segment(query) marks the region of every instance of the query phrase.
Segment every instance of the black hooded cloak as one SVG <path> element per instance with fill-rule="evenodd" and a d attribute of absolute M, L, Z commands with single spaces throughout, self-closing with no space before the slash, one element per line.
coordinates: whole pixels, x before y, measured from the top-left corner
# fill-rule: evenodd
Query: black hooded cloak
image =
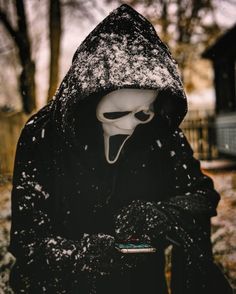
<path fill-rule="evenodd" d="M 215 216 L 219 197 L 213 186 L 212 180 L 201 172 L 199 162 L 193 158 L 193 152 L 184 135 L 178 127 L 187 112 L 186 98 L 176 65 L 168 49 L 158 37 L 152 25 L 141 15 L 127 5 L 122 5 L 105 18 L 85 39 L 74 55 L 72 65 L 51 102 L 29 119 L 23 130 L 18 143 L 13 180 L 12 203 L 12 224 L 9 250 L 16 258 L 16 262 L 11 272 L 10 285 L 16 293 L 95 293 L 99 294 L 112 293 L 134 294 L 145 293 L 167 294 L 167 289 L 164 273 L 164 247 L 169 244 L 160 245 L 156 254 L 148 255 L 141 265 L 124 273 L 120 272 L 96 278 L 84 273 L 78 265 L 76 253 L 81 246 L 80 240 L 84 234 L 102 233 L 114 235 L 114 214 L 134 200 L 149 201 L 158 204 L 169 216 L 171 230 L 182 238 L 182 247 L 173 243 L 172 272 L 172 293 L 231 293 L 229 286 L 219 270 L 213 264 L 210 240 L 210 217 Z M 155 117 L 149 124 L 138 126 L 132 136 L 126 143 L 117 162 L 111 165 L 105 161 L 102 126 L 96 117 L 96 107 L 99 100 L 108 92 L 122 88 L 157 89 L 158 95 L 155 105 Z"/>

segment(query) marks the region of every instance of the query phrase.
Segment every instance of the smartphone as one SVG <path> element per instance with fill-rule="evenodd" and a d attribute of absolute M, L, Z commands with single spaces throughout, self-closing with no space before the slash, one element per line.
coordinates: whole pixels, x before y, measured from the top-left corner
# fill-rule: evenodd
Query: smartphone
<path fill-rule="evenodd" d="M 116 246 L 115 246 L 118 251 L 122 253 L 152 253 L 156 252 L 156 248 L 155 248 L 148 244 L 142 243 L 116 243 Z"/>

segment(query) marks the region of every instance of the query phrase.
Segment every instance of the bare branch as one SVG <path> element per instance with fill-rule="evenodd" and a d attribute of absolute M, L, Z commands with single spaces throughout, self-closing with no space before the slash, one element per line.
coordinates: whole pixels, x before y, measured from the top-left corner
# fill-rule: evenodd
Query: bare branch
<path fill-rule="evenodd" d="M 8 33 L 11 35 L 12 39 L 16 42 L 18 41 L 18 34 L 16 30 L 14 29 L 9 20 L 7 16 L 4 11 L 0 9 L 0 20 L 3 24 Z"/>

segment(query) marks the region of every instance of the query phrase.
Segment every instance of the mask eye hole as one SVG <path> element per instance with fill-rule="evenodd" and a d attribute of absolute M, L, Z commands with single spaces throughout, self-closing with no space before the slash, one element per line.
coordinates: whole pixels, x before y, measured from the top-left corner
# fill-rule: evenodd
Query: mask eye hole
<path fill-rule="evenodd" d="M 127 114 L 131 113 L 130 111 L 127 111 L 123 112 L 111 112 L 103 113 L 103 116 L 107 119 L 117 119 L 127 115 Z"/>
<path fill-rule="evenodd" d="M 135 117 L 139 120 L 143 122 L 147 121 L 150 117 L 150 114 L 148 113 L 143 112 L 145 111 L 140 111 L 136 113 L 135 112 Z"/>

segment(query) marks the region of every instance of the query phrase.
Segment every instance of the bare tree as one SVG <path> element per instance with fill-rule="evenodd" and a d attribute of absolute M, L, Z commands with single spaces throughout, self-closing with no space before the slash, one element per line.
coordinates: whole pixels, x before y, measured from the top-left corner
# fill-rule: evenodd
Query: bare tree
<path fill-rule="evenodd" d="M 0 20 L 4 26 L 6 30 L 14 42 L 18 50 L 19 61 L 22 68 L 21 73 L 19 77 L 19 86 L 23 104 L 23 108 L 26 113 L 31 113 L 36 107 L 36 95 L 35 72 L 35 63 L 31 56 L 31 44 L 28 31 L 25 9 L 24 0 L 13 0 L 13 8 L 15 12 L 16 16 L 16 25 L 13 24 L 10 18 L 11 14 L 11 10 L 8 5 L 1 5 L 0 10 Z"/>
<path fill-rule="evenodd" d="M 59 82 L 60 70 L 60 48 L 63 29 L 63 20 L 65 16 L 82 21 L 86 19 L 93 23 L 95 10 L 103 12 L 102 8 L 96 4 L 96 0 L 87 1 L 85 0 L 42 0 L 42 5 L 47 6 L 47 9 L 40 10 L 27 17 L 26 12 L 26 8 L 34 9 L 39 5 L 25 0 L 14 0 L 10 1 L 0 0 L 0 22 L 3 26 L 16 50 L 18 57 L 18 62 L 21 69 L 21 73 L 17 74 L 18 78 L 19 89 L 23 106 L 24 112 L 31 113 L 36 107 L 36 93 L 35 70 L 36 65 L 33 57 L 37 50 L 35 40 L 39 45 L 37 38 L 41 38 L 46 33 L 43 31 L 38 33 L 38 27 L 42 17 L 40 14 L 42 10 L 48 22 L 48 31 L 50 51 L 49 67 L 49 84 L 47 94 L 47 100 L 51 99 L 55 92 Z M 29 36 L 29 25 L 33 25 L 33 29 L 34 35 Z M 5 50 L 5 39 L 0 48 L 1 50 Z M 3 39 L 1 37 L 1 44 Z M 37 35 L 34 33 L 37 31 Z"/>
<path fill-rule="evenodd" d="M 61 5 L 60 0 L 50 0 L 49 17 L 49 29 L 50 51 L 50 63 L 49 84 L 48 95 L 48 99 L 49 101 L 54 94 L 58 85 L 59 77 L 59 68 L 60 50 L 61 36 L 62 32 L 61 15 Z"/>

